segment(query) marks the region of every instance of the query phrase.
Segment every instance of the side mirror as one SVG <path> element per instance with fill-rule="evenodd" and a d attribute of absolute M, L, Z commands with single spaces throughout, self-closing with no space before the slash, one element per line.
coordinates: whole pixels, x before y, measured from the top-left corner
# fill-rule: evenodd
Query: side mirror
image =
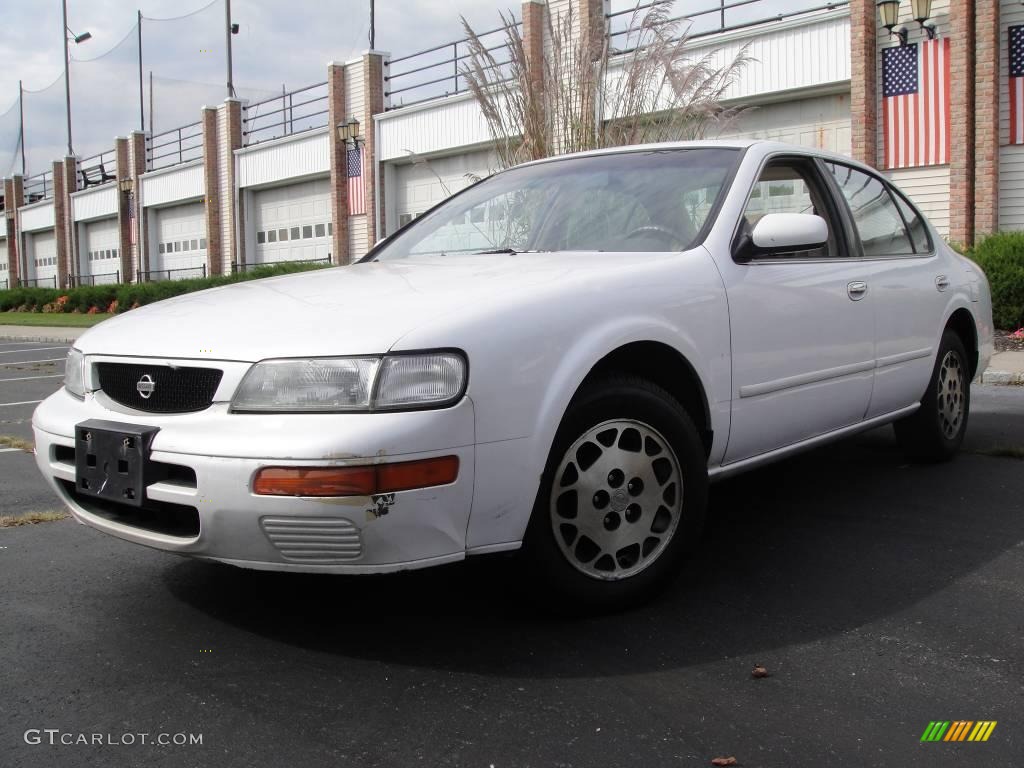
<path fill-rule="evenodd" d="M 828 226 L 823 218 L 814 214 L 775 213 L 763 216 L 755 226 L 751 238 L 755 254 L 768 256 L 781 253 L 813 249 L 828 241 Z"/>

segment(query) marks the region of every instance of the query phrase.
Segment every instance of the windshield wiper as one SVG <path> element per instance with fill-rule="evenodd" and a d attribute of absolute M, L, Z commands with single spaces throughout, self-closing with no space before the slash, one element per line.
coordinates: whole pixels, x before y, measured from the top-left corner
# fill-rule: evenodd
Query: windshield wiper
<path fill-rule="evenodd" d="M 540 253 L 540 250 L 521 250 L 510 248 L 498 248 L 500 249 L 495 249 L 476 252 L 472 255 L 511 254 L 509 255 L 514 255 L 528 253 Z"/>

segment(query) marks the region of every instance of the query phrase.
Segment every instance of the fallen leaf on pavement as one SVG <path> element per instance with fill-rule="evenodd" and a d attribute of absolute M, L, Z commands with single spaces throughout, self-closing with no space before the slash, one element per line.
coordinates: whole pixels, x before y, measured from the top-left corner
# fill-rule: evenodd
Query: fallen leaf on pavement
<path fill-rule="evenodd" d="M 759 664 L 755 664 L 751 673 L 753 678 L 764 678 L 769 676 L 769 672 L 763 665 Z"/>
<path fill-rule="evenodd" d="M 727 757 L 717 757 L 711 760 L 711 764 L 715 766 L 733 766 L 738 765 L 737 759 L 732 756 Z"/>

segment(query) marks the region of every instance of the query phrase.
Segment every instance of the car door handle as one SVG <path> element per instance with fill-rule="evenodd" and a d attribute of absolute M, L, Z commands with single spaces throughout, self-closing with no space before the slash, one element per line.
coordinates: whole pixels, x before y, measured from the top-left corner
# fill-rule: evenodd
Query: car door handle
<path fill-rule="evenodd" d="M 938 275 L 935 280 L 935 286 L 939 292 L 943 292 L 948 289 L 950 285 L 950 281 L 946 275 Z"/>
<path fill-rule="evenodd" d="M 849 298 L 854 301 L 858 301 L 864 297 L 867 291 L 867 286 L 866 282 L 860 281 L 855 281 L 848 284 L 847 289 Z"/>

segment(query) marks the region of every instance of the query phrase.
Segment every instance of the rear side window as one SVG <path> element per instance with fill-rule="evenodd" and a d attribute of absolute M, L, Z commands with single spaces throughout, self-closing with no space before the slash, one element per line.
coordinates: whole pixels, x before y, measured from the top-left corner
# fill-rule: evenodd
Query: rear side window
<path fill-rule="evenodd" d="M 873 257 L 915 254 L 915 249 L 903 218 L 886 185 L 879 179 L 849 166 L 827 162 L 825 166 L 831 171 L 850 209 L 866 257 Z"/>
<path fill-rule="evenodd" d="M 898 192 L 890 189 L 891 194 L 905 221 L 916 252 L 921 253 L 929 253 L 932 249 L 930 239 L 925 225 L 921 217 Z"/>

